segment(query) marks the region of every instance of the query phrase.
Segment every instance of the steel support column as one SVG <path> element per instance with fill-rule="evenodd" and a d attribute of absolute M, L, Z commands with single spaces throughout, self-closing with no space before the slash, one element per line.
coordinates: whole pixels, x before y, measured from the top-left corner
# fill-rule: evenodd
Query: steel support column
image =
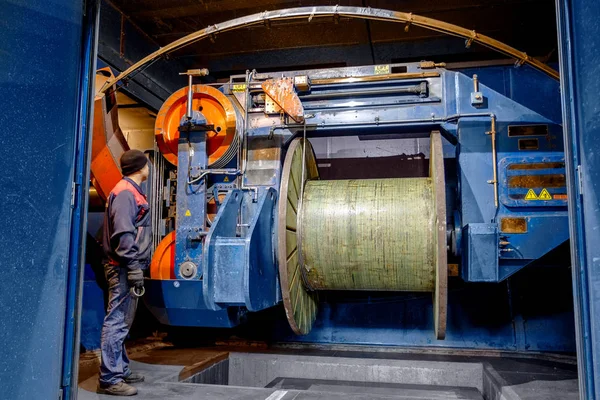
<path fill-rule="evenodd" d="M 600 22 L 600 3 L 596 1 L 578 0 L 556 0 L 558 22 L 563 118 L 569 199 L 571 250 L 579 373 L 580 399 L 600 399 L 600 211 L 599 207 L 600 183 L 600 109 L 598 97 L 600 90 Z"/>

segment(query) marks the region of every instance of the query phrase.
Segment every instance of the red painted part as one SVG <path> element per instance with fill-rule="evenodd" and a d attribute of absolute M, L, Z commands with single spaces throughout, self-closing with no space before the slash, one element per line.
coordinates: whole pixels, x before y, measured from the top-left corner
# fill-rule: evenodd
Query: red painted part
<path fill-rule="evenodd" d="M 236 134 L 236 117 L 234 107 L 230 100 L 218 90 L 212 87 L 204 85 L 193 85 L 193 99 L 192 106 L 193 110 L 200 110 L 207 120 L 208 124 L 213 124 L 217 132 L 207 132 L 207 143 L 208 165 L 211 165 L 224 155 L 234 139 Z M 177 154 L 179 134 L 178 128 L 181 120 L 187 110 L 187 98 L 188 88 L 184 87 L 175 92 L 168 98 L 159 111 L 155 124 L 155 136 L 158 147 L 165 158 L 174 165 L 177 165 Z"/>
<path fill-rule="evenodd" d="M 175 279 L 175 272 L 174 268 L 175 264 L 175 231 L 172 231 L 164 237 L 157 247 L 154 253 L 150 266 L 150 278 L 153 279 L 160 280 Z"/>
<path fill-rule="evenodd" d="M 96 95 L 94 105 L 94 116 L 92 140 L 91 175 L 92 184 L 102 199 L 106 200 L 110 192 L 122 178 L 119 166 L 119 159 L 123 152 L 128 151 L 129 147 L 122 133 L 118 123 L 118 119 L 116 95 L 113 88 L 105 93 Z M 97 93 L 106 80 L 113 76 L 108 67 L 97 71 L 96 82 Z"/>

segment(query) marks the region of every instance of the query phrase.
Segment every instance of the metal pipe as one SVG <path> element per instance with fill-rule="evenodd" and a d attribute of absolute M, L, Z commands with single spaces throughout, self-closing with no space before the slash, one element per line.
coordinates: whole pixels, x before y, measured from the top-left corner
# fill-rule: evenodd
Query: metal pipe
<path fill-rule="evenodd" d="M 494 113 L 465 113 L 463 114 L 456 114 L 445 117 L 436 117 L 415 119 L 395 120 L 373 121 L 365 122 L 343 123 L 336 123 L 324 125 L 320 124 L 306 124 L 307 127 L 317 129 L 319 128 L 332 127 L 336 128 L 341 127 L 355 127 L 391 125 L 408 125 L 415 124 L 436 123 L 451 122 L 456 121 L 462 118 L 469 118 L 484 117 L 495 118 Z M 303 128 L 305 124 L 284 124 L 271 127 L 271 132 L 281 129 L 299 128 Z"/>
<path fill-rule="evenodd" d="M 201 172 L 199 176 L 187 182 L 189 184 L 193 184 L 199 181 L 206 176 L 210 174 L 223 175 L 240 175 L 241 170 L 237 169 L 205 169 L 207 170 L 203 170 L 199 171 Z"/>
<path fill-rule="evenodd" d="M 187 103 L 187 107 L 186 118 L 189 120 L 193 119 L 192 118 L 192 112 L 193 92 L 193 77 L 190 73 L 190 75 L 188 75 L 188 90 Z"/>
<path fill-rule="evenodd" d="M 473 76 L 474 93 L 475 92 L 479 92 L 479 88 L 478 77 L 475 73 Z"/>
<path fill-rule="evenodd" d="M 244 101 L 245 102 L 244 107 L 244 114 L 243 129 L 242 136 L 243 134 L 242 149 L 242 175 L 244 175 L 246 171 L 247 165 L 247 133 L 248 119 L 249 97 L 249 89 L 250 79 L 253 73 L 248 70 L 246 72 L 246 82 Z M 242 187 L 243 185 L 243 176 L 242 178 Z"/>
<path fill-rule="evenodd" d="M 254 72 L 247 70 L 246 73 L 245 102 L 243 128 L 243 135 L 242 158 L 242 162 L 241 179 L 240 190 L 249 190 L 253 192 L 253 202 L 256 202 L 258 199 L 258 187 L 254 186 L 246 186 L 244 183 L 244 176 L 246 172 L 247 166 L 247 146 L 248 148 L 247 139 L 248 113 L 250 96 L 249 94 L 250 82 L 253 76 Z"/>
<path fill-rule="evenodd" d="M 334 78 L 329 78 L 315 79 L 311 80 L 311 85 L 316 86 L 321 85 L 350 83 L 367 82 L 373 82 L 389 80 L 414 79 L 424 78 L 439 77 L 441 73 L 435 72 L 422 72 L 420 73 L 397 73 L 378 75 L 373 75 L 356 77 Z"/>
<path fill-rule="evenodd" d="M 555 79 L 559 79 L 559 72 L 547 65 L 504 43 L 472 30 L 452 24 L 430 18 L 408 13 L 368 7 L 361 7 L 339 6 L 320 6 L 295 8 L 263 12 L 227 21 L 218 25 L 213 25 L 185 36 L 165 46 L 150 54 L 128 68 L 116 77 L 108 81 L 99 93 L 104 93 L 117 82 L 123 80 L 136 70 L 166 53 L 172 52 L 198 41 L 216 34 L 254 25 L 264 24 L 266 21 L 308 18 L 309 22 L 314 17 L 331 17 L 342 16 L 350 18 L 354 18 L 393 22 L 407 23 L 450 35 L 466 38 L 471 42 L 475 42 L 516 59 L 519 64 L 527 64 Z"/>
<path fill-rule="evenodd" d="M 401 94 L 405 93 L 412 94 L 425 94 L 428 86 L 419 84 L 410 87 L 387 89 L 356 91 L 333 92 L 323 93 L 318 93 L 307 95 L 299 96 L 300 99 L 309 101 L 312 100 L 353 97 L 364 96 L 386 95 Z"/>
<path fill-rule="evenodd" d="M 496 118 L 494 114 L 491 114 L 491 130 L 485 133 L 491 135 L 492 149 L 493 175 L 493 180 L 487 182 L 494 185 L 494 199 L 496 210 L 499 206 L 498 193 L 497 164 L 496 139 Z"/>

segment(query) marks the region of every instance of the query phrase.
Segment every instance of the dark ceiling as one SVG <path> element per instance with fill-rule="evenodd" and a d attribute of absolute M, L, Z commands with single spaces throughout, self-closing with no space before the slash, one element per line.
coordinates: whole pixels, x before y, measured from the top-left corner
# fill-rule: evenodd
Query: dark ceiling
<path fill-rule="evenodd" d="M 205 40 L 172 54 L 170 58 L 186 68 L 208 67 L 217 79 L 249 69 L 257 69 L 261 71 L 413 61 L 425 60 L 456 62 L 492 60 L 506 57 L 476 44 L 467 50 L 464 40 L 413 26 L 407 34 L 400 24 L 342 18 L 336 24 L 332 18 L 303 20 L 273 23 L 271 27 L 257 26 L 220 34 L 213 41 Z M 406 0 L 402 1 L 382 0 L 340 0 L 336 1 L 258 0 L 251 1 L 235 0 L 111 0 L 106 2 L 158 45 L 163 46 L 183 36 L 213 24 L 262 11 L 302 6 L 321 5 L 367 6 L 409 12 L 456 24 L 493 37 L 544 61 L 555 61 L 557 44 L 554 0 Z"/>

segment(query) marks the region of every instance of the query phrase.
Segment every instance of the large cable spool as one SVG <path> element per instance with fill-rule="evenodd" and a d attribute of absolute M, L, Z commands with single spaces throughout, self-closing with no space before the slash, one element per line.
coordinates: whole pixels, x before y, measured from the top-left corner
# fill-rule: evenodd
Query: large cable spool
<path fill-rule="evenodd" d="M 214 126 L 214 131 L 207 131 L 207 146 L 208 166 L 212 168 L 223 168 L 234 158 L 237 153 L 240 141 L 241 127 L 242 120 L 233 104 L 228 97 L 214 87 L 199 84 L 192 86 L 193 94 L 192 109 L 201 112 L 209 124 Z M 188 88 L 184 87 L 173 93 L 165 102 L 157 115 L 155 126 L 155 138 L 160 151 L 171 164 L 177 165 L 179 133 L 179 128 L 182 117 L 187 113 L 187 100 Z"/>
<path fill-rule="evenodd" d="M 430 176 L 425 178 L 319 181 L 314 153 L 308 140 L 303 152 L 303 139 L 295 139 L 290 145 L 283 166 L 279 206 L 279 240 L 278 257 L 283 299 L 289 324 L 296 334 L 307 334 L 312 328 L 318 308 L 317 292 L 321 290 L 353 290 L 431 292 L 433 296 L 435 334 L 438 339 L 445 338 L 446 320 L 447 286 L 446 222 L 445 191 L 442 145 L 439 133 L 435 131 L 431 137 Z M 306 170 L 302 173 L 303 157 Z"/>

